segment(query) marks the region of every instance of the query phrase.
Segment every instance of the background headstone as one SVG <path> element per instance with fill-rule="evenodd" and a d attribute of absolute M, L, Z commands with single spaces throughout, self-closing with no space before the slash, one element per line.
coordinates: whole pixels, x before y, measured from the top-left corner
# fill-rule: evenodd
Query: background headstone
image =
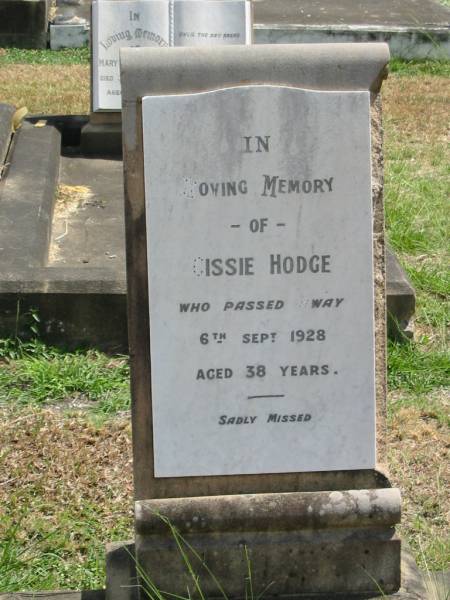
<path fill-rule="evenodd" d="M 83 130 L 81 143 L 83 154 L 121 154 L 120 114 L 121 102 L 119 60 L 119 49 L 126 47 L 164 47 L 177 45 L 190 46 L 200 46 L 229 45 L 251 43 L 251 3 L 247 0 L 94 0 L 92 4 L 92 51 L 91 66 L 92 110 L 90 122 Z"/>
<path fill-rule="evenodd" d="M 47 44 L 48 15 L 50 3 L 49 0 L 0 0 L 0 47 L 11 46 L 23 48 L 45 48 Z"/>
<path fill-rule="evenodd" d="M 109 0 L 99 0 L 92 3 L 92 95 L 94 111 L 107 110 L 121 111 L 121 97 L 119 63 L 119 49 L 128 46 L 153 46 L 167 47 L 170 42 L 170 21 L 169 2 L 165 0 L 131 0 L 127 1 Z"/>

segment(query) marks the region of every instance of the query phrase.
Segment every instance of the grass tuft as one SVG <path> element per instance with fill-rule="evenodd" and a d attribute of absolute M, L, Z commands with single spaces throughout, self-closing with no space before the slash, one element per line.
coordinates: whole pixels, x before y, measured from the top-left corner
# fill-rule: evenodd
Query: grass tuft
<path fill-rule="evenodd" d="M 121 356 L 113 358 L 94 350 L 85 352 L 65 353 L 57 349 L 48 347 L 38 342 L 14 345 L 10 340 L 3 340 L 3 364 L 0 364 L 0 404 L 32 405 L 62 403 L 68 407 L 80 407 L 104 414 L 112 414 L 130 409 L 129 381 L 129 368 L 127 358 Z M 0 341 L 0 354 L 2 345 Z"/>
<path fill-rule="evenodd" d="M 406 343 L 390 342 L 389 347 L 388 382 L 391 390 L 403 389 L 416 394 L 422 394 L 447 386 L 450 379 L 450 356 L 447 352 L 427 351 L 422 349 L 420 343 Z"/>
<path fill-rule="evenodd" d="M 402 76 L 414 77 L 422 75 L 431 75 L 445 77 L 450 77 L 450 61 L 447 59 L 436 60 L 426 59 L 408 59 L 393 58 L 390 60 L 389 67 L 390 73 Z"/>
<path fill-rule="evenodd" d="M 90 49 L 86 47 L 82 48 L 64 49 L 56 51 L 47 49 L 24 49 L 14 48 L 0 49 L 0 66 L 4 65 L 19 64 L 46 65 L 74 65 L 89 64 L 90 60 Z"/>

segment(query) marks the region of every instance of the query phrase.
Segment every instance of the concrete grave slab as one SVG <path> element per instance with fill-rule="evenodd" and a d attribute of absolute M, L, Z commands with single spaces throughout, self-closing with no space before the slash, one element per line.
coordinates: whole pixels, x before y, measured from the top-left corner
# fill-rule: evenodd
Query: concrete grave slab
<path fill-rule="evenodd" d="M 25 121 L 18 132 L 16 142 L 11 153 L 9 170 L 1 190 L 1 208 L 0 221 L 2 229 L 0 256 L 0 260 L 8 269 L 44 266 L 48 254 L 55 192 L 59 169 L 59 162 L 61 147 L 60 133 L 53 127 L 36 127 Z"/>
<path fill-rule="evenodd" d="M 64 48 L 75 48 L 85 46 L 89 44 L 90 36 L 90 1 L 82 0 L 56 0 L 56 11 L 49 30 L 50 46 L 51 50 L 58 50 Z"/>
<path fill-rule="evenodd" d="M 339 2 L 329 2 L 325 0 L 253 0 L 256 22 L 262 24 L 277 23 L 281 25 L 292 24 L 298 24 L 324 26 L 333 25 L 352 26 L 365 25 L 369 26 L 406 27 L 416 27 L 430 25 L 441 27 L 449 27 L 449 10 L 437 0 L 378 0 L 374 2 L 370 0 L 339 0 Z"/>
<path fill-rule="evenodd" d="M 92 345 L 109 351 L 122 352 L 127 351 L 126 292 L 124 265 L 124 245 L 122 167 L 121 161 L 99 160 L 97 164 L 77 156 L 68 156 L 71 146 L 64 145 L 61 157 L 61 136 L 65 144 L 79 143 L 81 127 L 87 120 L 74 117 L 71 121 L 54 119 L 51 125 L 36 127 L 27 120 L 14 140 L 14 149 L 11 153 L 12 164 L 0 187 L 0 213 L 1 243 L 0 260 L 2 276 L 0 286 L 1 336 L 14 335 L 17 328 L 17 312 L 21 315 L 18 333 L 25 338 L 29 335 L 27 315 L 32 308 L 38 310 L 41 319 L 42 337 L 48 342 L 72 348 Z"/>
<path fill-rule="evenodd" d="M 287 43 L 388 42 L 392 56 L 406 59 L 419 58 L 444 58 L 450 56 L 450 9 L 441 4 L 436 0 L 377 0 L 376 3 L 370 0 L 361 1 L 345 0 L 337 2 L 327 2 L 323 0 L 254 0 L 255 20 L 254 34 L 256 43 Z"/>
<path fill-rule="evenodd" d="M 15 111 L 15 107 L 0 102 L 0 176 L 10 144 L 12 133 L 12 122 Z"/>

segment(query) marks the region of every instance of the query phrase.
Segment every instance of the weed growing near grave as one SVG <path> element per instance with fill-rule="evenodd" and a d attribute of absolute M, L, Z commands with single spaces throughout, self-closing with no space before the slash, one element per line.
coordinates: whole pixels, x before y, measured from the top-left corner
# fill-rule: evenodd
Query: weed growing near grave
<path fill-rule="evenodd" d="M 124 357 L 113 358 L 96 351 L 66 353 L 54 348 L 50 348 L 37 341 L 24 344 L 16 341 L 4 340 L 0 342 L 0 359 L 4 360 L 0 367 L 0 404 L 31 405 L 62 403 L 68 407 L 80 407 L 101 414 L 111 414 L 130 409 L 128 360 Z"/>
<path fill-rule="evenodd" d="M 45 49 L 22 49 L 14 48 L 0 49 L 0 65 L 13 64 L 53 65 L 89 64 L 90 56 L 90 51 L 86 46 L 85 48 L 67 49 L 56 51 Z"/>
<path fill-rule="evenodd" d="M 167 527 L 174 542 L 183 566 L 186 573 L 192 581 L 192 587 L 188 586 L 186 596 L 177 596 L 170 592 L 161 590 L 153 579 L 151 574 L 145 571 L 140 564 L 136 561 L 136 571 L 140 579 L 141 586 L 149 600 L 170 600 L 170 598 L 178 598 L 178 600 L 189 600 L 197 596 L 202 600 L 207 600 L 202 583 L 206 579 L 212 582 L 215 596 L 228 600 L 226 588 L 210 568 L 207 562 L 177 529 L 166 516 L 157 514 Z M 246 574 L 243 581 L 243 592 L 242 597 L 246 600 L 262 600 L 272 586 L 274 582 L 265 585 L 257 594 L 258 585 L 253 576 L 251 558 L 248 548 L 244 545 L 242 557 Z"/>
<path fill-rule="evenodd" d="M 450 77 L 450 61 L 444 59 L 440 60 L 418 59 L 409 60 L 393 58 L 390 62 L 389 68 L 390 72 L 399 75 L 410 77 L 422 75 L 429 75 L 446 77 Z"/>
<path fill-rule="evenodd" d="M 407 343 L 401 344 L 392 342 L 389 346 L 389 380 L 390 389 L 398 389 L 407 390 L 419 396 L 448 385 L 450 376 L 450 358 L 447 352 L 442 352 L 424 349 L 420 343 Z"/>

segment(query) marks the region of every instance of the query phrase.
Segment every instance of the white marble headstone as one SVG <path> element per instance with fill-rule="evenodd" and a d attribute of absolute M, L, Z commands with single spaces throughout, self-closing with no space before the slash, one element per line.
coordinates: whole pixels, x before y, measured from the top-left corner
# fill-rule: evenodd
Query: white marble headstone
<path fill-rule="evenodd" d="M 161 47 L 168 46 L 170 41 L 169 12 L 169 0 L 93 0 L 92 5 L 92 65 L 93 107 L 94 111 L 103 110 L 112 110 L 117 111 L 121 109 L 121 93 L 119 52 L 121 47 L 144 47 L 148 46 Z"/>
<path fill-rule="evenodd" d="M 243 0 L 174 0 L 174 19 L 173 46 L 201 46 L 243 44 L 250 44 L 252 34 L 251 9 L 250 2 Z"/>
<path fill-rule="evenodd" d="M 122 47 L 149 47 L 222 45 L 251 43 L 251 15 L 250 2 L 242 0 L 92 0 L 92 67 L 93 111 L 121 111 L 121 93 L 119 52 Z"/>
<path fill-rule="evenodd" d="M 226 475 L 357 469 L 369 469 L 375 466 L 374 315 L 373 284 L 369 92 L 322 92 L 272 86 L 245 86 L 195 94 L 143 98 L 143 133 L 148 252 L 154 455 L 155 477 Z"/>

